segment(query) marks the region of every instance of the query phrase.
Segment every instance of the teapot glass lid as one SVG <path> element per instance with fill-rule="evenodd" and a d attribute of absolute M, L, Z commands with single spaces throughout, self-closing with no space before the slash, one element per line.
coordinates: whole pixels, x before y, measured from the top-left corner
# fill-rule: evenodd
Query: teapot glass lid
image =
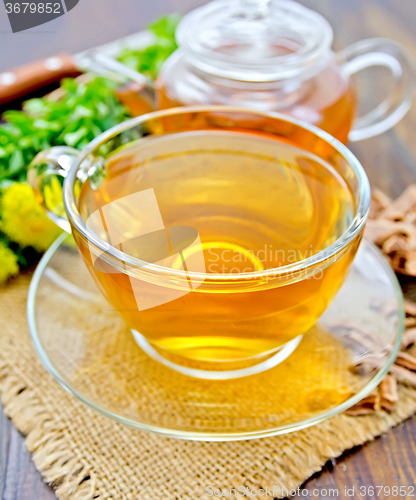
<path fill-rule="evenodd" d="M 328 51 L 332 43 L 333 34 L 331 26 L 321 15 L 291 0 L 216 0 L 186 15 L 178 27 L 176 34 L 179 46 L 183 49 L 193 65 L 204 71 L 220 76 L 238 80 L 247 80 L 256 82 L 282 80 L 310 72 Z"/>

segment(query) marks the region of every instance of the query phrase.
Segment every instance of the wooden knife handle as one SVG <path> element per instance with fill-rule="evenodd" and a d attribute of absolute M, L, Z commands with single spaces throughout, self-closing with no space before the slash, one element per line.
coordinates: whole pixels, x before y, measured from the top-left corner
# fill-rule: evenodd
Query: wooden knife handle
<path fill-rule="evenodd" d="M 80 71 L 76 67 L 72 58 L 70 55 L 61 54 L 39 61 L 25 65 L 0 73 L 0 105 L 7 103 L 44 86 L 57 82 L 65 77 L 79 75 Z"/>

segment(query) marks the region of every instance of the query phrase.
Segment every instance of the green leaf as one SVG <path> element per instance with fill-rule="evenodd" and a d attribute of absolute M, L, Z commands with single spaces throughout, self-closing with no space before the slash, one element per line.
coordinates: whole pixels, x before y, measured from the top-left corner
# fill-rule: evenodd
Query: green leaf
<path fill-rule="evenodd" d="M 11 110 L 4 113 L 3 117 L 10 123 L 23 132 L 31 132 L 33 125 L 33 119 L 29 116 L 19 111 Z"/>
<path fill-rule="evenodd" d="M 45 130 L 59 131 L 61 129 L 61 125 L 59 122 L 55 121 L 49 121 L 45 119 L 40 118 L 33 120 L 33 125 L 34 129 Z"/>
<path fill-rule="evenodd" d="M 88 109 L 85 105 L 79 105 L 75 108 L 74 113 L 74 117 L 87 117 L 92 116 L 94 115 L 94 111 L 92 109 Z"/>
<path fill-rule="evenodd" d="M 123 48 L 118 59 L 123 63 L 132 68 L 155 79 L 162 64 L 177 48 L 175 37 L 175 31 L 180 18 L 176 15 L 172 15 L 159 18 L 148 26 L 155 36 L 154 43 L 141 49 Z"/>
<path fill-rule="evenodd" d="M 25 180 L 27 167 L 38 152 L 57 145 L 66 145 L 81 148 L 104 131 L 130 118 L 128 111 L 116 98 L 117 82 L 98 76 L 86 82 L 80 82 L 70 78 L 62 80 L 63 97 L 56 101 L 52 101 L 47 98 L 32 99 L 23 104 L 23 112 L 11 110 L 4 113 L 3 117 L 6 123 L 0 125 L 0 187 L 10 182 Z M 175 15 L 160 18 L 148 26 L 154 36 L 153 42 L 147 47 L 133 50 L 124 48 L 120 56 L 121 61 L 154 78 L 165 60 L 177 48 L 174 35 L 179 18 Z"/>
<path fill-rule="evenodd" d="M 19 171 L 25 164 L 21 150 L 17 149 L 16 149 L 11 158 L 9 165 L 8 174 L 10 175 L 15 173 Z"/>
<path fill-rule="evenodd" d="M 66 144 L 73 147 L 74 146 L 82 139 L 88 134 L 88 130 L 86 127 L 82 127 L 77 131 L 72 133 L 68 133 L 63 136 L 63 138 Z"/>
<path fill-rule="evenodd" d="M 148 25 L 148 27 L 157 37 L 171 39 L 173 38 L 178 24 L 180 20 L 180 16 L 176 14 L 173 14 L 169 16 L 162 16 L 157 19 Z"/>
<path fill-rule="evenodd" d="M 0 181 L 0 190 L 3 190 L 8 188 L 13 185 L 15 181 L 13 181 L 8 179 L 4 179 Z"/>
<path fill-rule="evenodd" d="M 36 98 L 35 99 L 31 99 L 25 102 L 23 106 L 24 111 L 29 114 L 34 115 L 36 115 L 42 113 L 47 105 L 47 104 L 44 99 L 40 99 Z"/>

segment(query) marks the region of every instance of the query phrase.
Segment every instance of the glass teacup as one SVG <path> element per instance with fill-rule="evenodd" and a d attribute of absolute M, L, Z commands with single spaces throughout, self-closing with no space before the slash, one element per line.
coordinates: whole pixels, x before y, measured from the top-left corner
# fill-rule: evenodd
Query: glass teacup
<path fill-rule="evenodd" d="M 29 180 L 53 220 L 72 233 L 86 265 L 101 292 L 131 328 L 140 344 L 156 355 L 176 364 L 209 363 L 211 370 L 226 370 L 233 366 L 254 366 L 290 345 L 289 354 L 307 330 L 313 326 L 340 288 L 360 244 L 370 204 L 370 186 L 362 166 L 347 148 L 323 131 L 286 116 L 221 106 L 206 106 L 159 111 L 130 120 L 102 134 L 81 152 L 65 147 L 53 148 L 38 155 L 29 169 Z M 63 207 L 59 202 L 58 190 L 63 177 Z"/>

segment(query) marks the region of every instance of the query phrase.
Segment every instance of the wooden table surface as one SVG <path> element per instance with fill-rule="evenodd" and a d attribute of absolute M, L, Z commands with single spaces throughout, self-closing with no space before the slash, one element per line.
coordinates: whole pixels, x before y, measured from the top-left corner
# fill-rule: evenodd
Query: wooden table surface
<path fill-rule="evenodd" d="M 159 14 L 176 11 L 183 13 L 207 2 L 202 0 L 126 0 L 81 0 L 78 6 L 70 13 L 30 33 L 12 35 L 5 19 L 0 18 L 0 43 L 6 48 L 0 57 L 0 71 L 18 62 L 23 63 L 61 51 L 73 52 L 103 43 L 142 29 L 146 23 Z M 374 442 L 348 452 L 335 461 L 327 463 L 323 471 L 311 478 L 295 498 L 396 498 L 394 494 L 377 496 L 361 493 L 360 487 L 395 486 L 416 487 L 416 418 L 412 418 Z M 405 45 L 412 56 L 416 59 L 416 0 L 300 0 L 303 4 L 320 12 L 329 20 L 335 31 L 335 50 L 361 39 L 371 37 L 387 37 L 395 39 Z M 393 131 L 350 146 L 367 170 L 371 183 L 393 196 L 398 196 L 408 184 L 416 181 L 416 105 Z M 53 492 L 42 480 L 25 448 L 23 439 L 2 412 L 0 418 L 0 497 L 5 500 L 51 500 L 56 498 Z M 358 82 L 363 108 L 375 104 L 376 99 L 384 95 L 380 83 L 384 76 L 375 70 L 368 70 Z M 416 298 L 415 287 L 413 281 L 405 280 L 402 284 L 409 295 Z M 356 490 L 346 495 L 345 487 Z M 405 497 L 416 496 L 415 490 Z M 333 492 L 334 487 L 339 491 L 339 496 Z M 1 16 L 6 16 L 0 5 Z"/>

